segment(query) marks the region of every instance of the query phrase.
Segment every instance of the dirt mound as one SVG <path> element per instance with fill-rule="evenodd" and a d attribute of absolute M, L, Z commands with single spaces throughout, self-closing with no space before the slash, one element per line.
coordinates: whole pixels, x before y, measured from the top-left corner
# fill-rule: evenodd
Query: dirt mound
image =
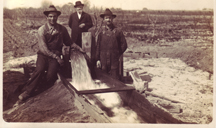
<path fill-rule="evenodd" d="M 92 118 L 84 108 L 83 110 L 82 104 L 75 99 L 74 100 L 74 96 L 70 94 L 70 93 L 63 85 L 60 81 L 57 81 L 54 86 L 49 89 L 41 94 L 29 99 L 25 103 L 15 110 L 11 112 L 12 111 L 4 111 L 4 113 L 3 117 L 5 121 L 10 122 L 64 122 L 83 123 L 91 123 L 98 122 Z"/>

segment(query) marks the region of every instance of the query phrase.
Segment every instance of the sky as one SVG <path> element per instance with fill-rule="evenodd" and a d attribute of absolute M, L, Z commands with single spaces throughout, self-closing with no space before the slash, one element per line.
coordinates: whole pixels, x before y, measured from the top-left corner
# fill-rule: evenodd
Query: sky
<path fill-rule="evenodd" d="M 195 10 L 199 9 L 200 10 L 204 8 L 213 8 L 214 2 L 216 0 L 88 0 L 90 1 L 90 5 L 93 6 L 94 5 L 98 7 L 110 8 L 112 7 L 117 8 L 121 8 L 125 10 L 140 10 L 144 8 L 156 10 Z M 6 8 L 12 9 L 18 7 L 40 7 L 43 0 L 33 0 L 35 1 L 29 0 L 4 0 L 3 7 L 8 7 Z M 52 2 L 55 6 L 61 6 L 67 3 L 72 2 L 74 5 L 77 0 L 47 0 Z"/>

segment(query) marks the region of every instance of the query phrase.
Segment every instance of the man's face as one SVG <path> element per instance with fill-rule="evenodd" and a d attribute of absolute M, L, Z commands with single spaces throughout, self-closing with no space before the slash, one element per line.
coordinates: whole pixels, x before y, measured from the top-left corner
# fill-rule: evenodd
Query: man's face
<path fill-rule="evenodd" d="M 106 25 L 109 25 L 113 23 L 113 17 L 111 16 L 104 16 L 104 21 Z"/>
<path fill-rule="evenodd" d="M 58 16 L 56 12 L 50 12 L 47 17 L 47 19 L 50 25 L 55 25 L 57 22 Z"/>
<path fill-rule="evenodd" d="M 77 5 L 76 10 L 79 14 L 81 14 L 83 10 L 83 6 L 78 6 Z"/>

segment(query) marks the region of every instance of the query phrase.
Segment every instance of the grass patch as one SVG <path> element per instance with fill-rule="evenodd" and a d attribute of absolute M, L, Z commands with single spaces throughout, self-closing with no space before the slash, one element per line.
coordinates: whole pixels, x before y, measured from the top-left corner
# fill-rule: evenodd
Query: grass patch
<path fill-rule="evenodd" d="M 169 43 L 163 45 L 159 44 L 153 44 L 145 43 L 136 39 L 132 38 L 127 38 L 128 48 L 128 50 L 136 52 L 144 52 L 157 53 L 158 55 L 158 57 L 171 58 L 176 59 L 180 59 L 190 66 L 195 68 L 198 69 L 209 72 L 209 73 L 213 74 L 213 48 L 209 48 L 195 47 L 192 45 L 190 45 L 194 43 L 189 43 L 185 42 L 183 43 L 179 42 Z"/>

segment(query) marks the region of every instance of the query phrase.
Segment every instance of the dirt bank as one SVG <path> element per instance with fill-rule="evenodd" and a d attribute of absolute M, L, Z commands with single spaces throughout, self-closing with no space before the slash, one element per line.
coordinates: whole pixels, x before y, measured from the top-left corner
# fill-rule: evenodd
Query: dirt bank
<path fill-rule="evenodd" d="M 4 111 L 3 117 L 6 122 L 61 122 L 82 123 L 99 123 L 100 121 L 95 120 L 82 106 L 82 105 L 63 85 L 60 81 L 57 81 L 54 86 L 39 95 L 36 96 L 30 99 L 18 108 L 11 112 L 12 111 Z"/>

